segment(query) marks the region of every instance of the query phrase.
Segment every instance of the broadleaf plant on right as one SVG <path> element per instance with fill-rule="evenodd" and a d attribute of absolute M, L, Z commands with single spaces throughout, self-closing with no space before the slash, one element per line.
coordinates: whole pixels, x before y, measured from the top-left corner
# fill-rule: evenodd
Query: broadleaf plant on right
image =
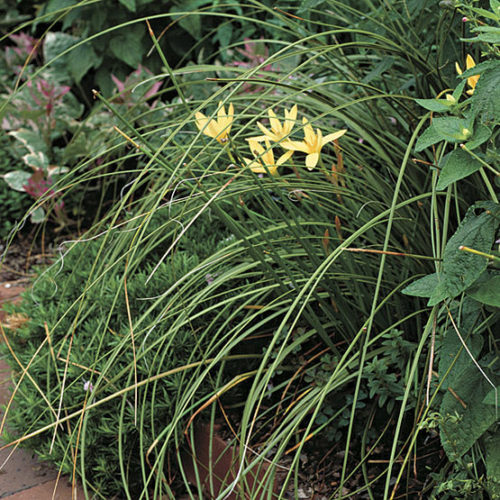
<path fill-rule="evenodd" d="M 417 103 L 428 111 L 429 126 L 420 134 L 415 149 L 429 160 L 415 159 L 429 164 L 432 172 L 433 205 L 434 217 L 431 222 L 436 272 L 419 278 L 404 288 L 403 293 L 427 299 L 434 322 L 433 339 L 436 356 L 431 362 L 437 366 L 439 375 L 434 377 L 429 370 L 428 391 L 428 407 L 438 408 L 438 426 L 443 449 L 454 466 L 433 494 L 481 495 L 480 490 L 488 492 L 490 498 L 500 498 L 500 461 L 493 447 L 498 441 L 500 370 L 497 347 L 498 337 L 494 332 L 500 310 L 500 222 L 498 152 L 496 147 L 500 120 L 500 64 L 498 47 L 499 41 L 500 1 L 490 0 L 490 11 L 475 7 L 473 2 L 456 2 L 456 7 L 463 15 L 462 21 L 473 37 L 461 39 L 465 44 L 465 64 L 457 62 L 456 71 L 460 82 L 454 90 L 445 89 L 434 99 L 417 99 Z M 474 465 L 475 475 L 470 474 L 470 464 Z"/>

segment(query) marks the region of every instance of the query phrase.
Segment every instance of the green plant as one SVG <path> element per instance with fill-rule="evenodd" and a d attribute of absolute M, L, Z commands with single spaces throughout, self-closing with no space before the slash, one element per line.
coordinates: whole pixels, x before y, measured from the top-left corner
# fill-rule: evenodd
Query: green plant
<path fill-rule="evenodd" d="M 419 483 L 405 474 L 410 461 L 425 449 L 424 431 L 430 436 L 467 417 L 453 414 L 456 406 L 427 373 L 445 369 L 450 315 L 437 315 L 447 305 L 455 321 L 474 318 L 460 309 L 466 302 L 463 295 L 487 266 L 481 255 L 464 284 L 455 279 L 463 255 L 454 244 L 467 233 L 484 235 L 491 256 L 498 206 L 493 200 L 469 206 L 491 194 L 491 182 L 472 175 L 473 201 L 469 192 L 439 191 L 433 144 L 443 153 L 445 136 L 422 147 L 427 121 L 414 97 L 433 99 L 455 79 L 456 39 L 463 25 L 453 12 L 434 3 L 411 10 L 404 4 L 330 1 L 320 21 L 311 16 L 307 23 L 257 2 L 256 32 L 269 25 L 284 37 L 253 42 L 266 45 L 269 57 L 255 65 L 219 65 L 216 53 L 209 64 L 191 64 L 159 75 L 177 95 L 168 104 L 168 120 L 151 123 L 124 115 L 104 95 L 96 95 L 119 123 L 116 138 L 135 149 L 123 158 L 124 162 L 143 154 L 143 162 L 129 170 L 130 180 L 105 219 L 93 228 L 90 238 L 105 230 L 99 252 L 92 255 L 92 271 L 79 274 L 81 265 L 58 261 L 70 274 L 52 278 L 66 290 L 76 275 L 82 294 L 55 311 L 22 361 L 22 373 L 29 373 L 38 388 L 54 380 L 48 404 L 26 376 L 19 384 L 17 399 L 26 393 L 48 422 L 45 427 L 34 420 L 29 408 L 8 410 L 22 441 L 46 450 L 60 422 L 53 401 L 63 400 L 64 425 L 72 427 L 58 451 L 68 449 L 60 467 L 81 477 L 87 492 L 98 496 L 104 480 L 105 461 L 119 467 L 121 480 L 107 481 L 108 492 L 132 498 L 174 498 L 183 492 L 206 497 L 201 481 L 189 482 L 180 450 L 194 452 L 192 430 L 198 419 L 227 424 L 239 446 L 239 484 L 226 484 L 211 496 L 223 498 L 238 487 L 240 496 L 255 496 L 257 487 L 247 480 L 253 467 L 268 464 L 261 486 L 268 498 L 296 495 L 301 483 L 301 458 L 310 445 L 328 453 L 334 445 L 343 463 L 328 495 L 340 497 L 361 495 L 388 499 L 417 485 L 424 496 L 440 485 L 422 480 L 429 472 L 415 460 Z M 115 341 L 89 360 L 84 370 L 97 370 L 91 411 L 104 416 L 111 401 L 121 401 L 115 447 L 97 466 L 86 454 L 87 439 L 95 439 L 95 426 L 89 426 L 84 395 L 74 407 L 65 397 L 64 373 L 70 371 L 69 343 L 88 318 L 93 346 Z M 499 324 L 497 311 L 474 303 L 476 322 L 471 332 L 485 336 L 480 359 L 484 372 L 495 359 L 494 328 Z M 447 478 L 454 490 L 464 474 L 453 478 L 453 466 L 463 467 L 495 430 L 488 419 L 488 427 L 453 465 L 429 462 L 437 478 Z M 173 373 L 164 371 L 171 344 L 179 349 L 176 402 L 162 389 Z M 459 291 L 446 289 L 429 311 L 421 295 L 434 293 L 441 268 L 451 268 L 448 276 Z M 176 272 L 176 254 L 195 242 L 205 258 Z M 494 491 L 481 477 L 487 458 L 467 473 L 466 491 Z M 52 361 L 48 340 L 63 324 L 61 360 Z M 57 306 L 46 290 L 37 296 L 37 312 Z M 247 17 L 221 9 L 220 15 L 231 23 L 250 23 Z M 211 224 L 225 231 L 215 248 L 209 242 Z M 151 423 L 157 408 L 169 407 L 169 418 Z M 131 468 L 128 436 L 138 437 L 132 455 L 139 462 Z M 150 353 L 138 350 L 153 335 L 160 335 Z M 16 354 L 23 349 L 14 332 L 7 337 Z M 181 352 L 188 332 L 199 340 L 197 350 L 190 344 Z M 167 211 L 165 225 L 155 230 L 154 219 Z M 107 177 L 106 168 L 97 164 L 91 175 Z M 494 153 L 494 142 L 488 138 L 479 146 Z M 140 392 L 137 424 L 131 406 Z M 149 363 L 148 371 L 134 361 L 134 353 Z M 103 323 L 95 326 L 94 313 L 102 307 Z M 153 31 L 152 42 L 162 59 L 162 47 Z M 286 471 L 275 493 L 275 478 L 278 470 Z M 158 346 L 160 363 L 148 358 Z M 453 122 L 464 137 L 465 121 Z M 418 285 L 411 282 L 422 275 L 430 276 Z M 251 83 L 256 93 L 241 93 Z M 39 362 L 51 372 L 38 373 Z M 441 415 L 441 404 L 448 405 L 446 416 Z M 34 424 L 27 431 L 19 422 Z M 461 116 L 440 117 L 467 120 Z"/>
<path fill-rule="evenodd" d="M 416 151 L 423 151 L 432 146 L 433 185 L 436 192 L 446 190 L 447 202 L 440 212 L 436 204 L 436 217 L 442 219 L 442 229 L 436 224 L 434 228 L 434 256 L 440 259 L 434 273 L 423 277 L 409 285 L 402 293 L 428 298 L 428 305 L 433 307 L 431 315 L 435 315 L 437 345 L 436 352 L 439 357 L 439 389 L 448 389 L 445 393 L 434 392 L 441 418 L 439 429 L 443 447 L 453 466 L 448 480 L 434 491 L 436 495 L 449 491 L 458 492 L 468 499 L 485 491 L 493 498 L 500 498 L 500 473 L 497 443 L 498 429 L 498 385 L 499 381 L 498 350 L 493 333 L 498 326 L 500 306 L 499 270 L 500 256 L 497 246 L 500 234 L 500 211 L 496 190 L 500 174 L 495 165 L 500 110 L 496 104 L 500 98 L 498 83 L 500 76 L 500 62 L 498 58 L 500 3 L 492 0 L 488 11 L 468 2 L 455 4 L 465 15 L 462 22 L 476 24 L 470 30 L 478 36 L 464 41 L 480 44 L 487 59 L 476 66 L 473 57 L 467 55 L 467 71 L 463 72 L 457 63 L 457 71 L 462 80 L 446 99 L 426 99 L 416 101 L 431 112 L 432 122 L 417 140 Z M 477 201 L 477 192 L 470 193 L 466 182 L 474 176 L 484 185 L 490 201 Z M 454 215 L 450 201 L 461 195 L 471 203 L 465 214 L 457 210 Z M 449 222 L 455 215 L 460 222 L 451 238 L 447 234 Z"/>
<path fill-rule="evenodd" d="M 31 290 L 25 293 L 21 308 L 11 308 L 29 319 L 3 349 L 4 355 L 11 349 L 23 351 L 18 362 L 31 365 L 35 391 L 25 388 L 21 389 L 22 399 L 16 402 L 16 417 L 10 420 L 7 438 L 26 432 L 26 420 L 38 426 L 50 426 L 56 413 L 62 418 L 74 412 L 83 404 L 86 408 L 76 428 L 70 421 L 61 428 L 46 431 L 35 438 L 37 453 L 41 459 L 54 461 L 66 475 L 75 472 L 70 457 L 81 456 L 91 477 L 91 489 L 100 498 L 109 498 L 122 489 L 121 482 L 126 480 L 131 497 L 138 498 L 141 491 L 141 467 L 139 450 L 153 445 L 159 429 L 173 417 L 185 378 L 203 365 L 190 366 L 188 362 L 205 349 L 210 340 L 202 331 L 203 324 L 193 321 L 172 335 L 167 310 L 156 299 L 154 307 L 145 296 L 161 296 L 182 276 L 195 273 L 197 277 L 192 285 L 201 290 L 211 286 L 203 271 L 204 259 L 225 246 L 225 233 L 205 216 L 195 227 L 203 241 L 186 241 L 172 256 L 157 268 L 154 278 L 145 285 L 149 273 L 169 244 L 170 225 L 166 209 L 149 222 L 148 264 L 127 277 L 124 290 L 123 266 L 100 267 L 95 265 L 95 260 L 113 252 L 118 232 L 111 230 L 100 238 L 61 248 L 61 261 L 47 269 L 39 271 Z M 209 376 L 193 394 L 195 401 L 204 399 L 215 383 Z M 125 390 L 122 397 L 112 396 L 121 388 L 124 375 L 127 385 L 139 382 L 141 386 L 132 397 Z M 142 328 L 130 332 L 128 316 L 135 317 L 142 315 L 145 322 Z M 157 368 L 167 375 L 159 384 L 144 384 Z M 166 318 L 162 325 L 150 325 L 147 316 L 159 314 Z M 115 350 L 121 354 L 112 361 L 106 359 L 106 353 Z M 139 431 L 137 420 L 150 428 L 147 435 Z M 131 350 L 127 345 L 127 335 L 133 335 L 136 343 Z M 24 377 L 16 370 L 14 380 L 20 383 Z M 81 444 L 73 442 L 82 428 Z M 109 401 L 103 405 L 97 401 L 110 396 Z M 59 397 L 60 383 L 63 387 L 63 399 Z M 126 427 L 122 426 L 121 418 L 128 420 Z M 117 440 L 122 431 L 123 439 Z"/>

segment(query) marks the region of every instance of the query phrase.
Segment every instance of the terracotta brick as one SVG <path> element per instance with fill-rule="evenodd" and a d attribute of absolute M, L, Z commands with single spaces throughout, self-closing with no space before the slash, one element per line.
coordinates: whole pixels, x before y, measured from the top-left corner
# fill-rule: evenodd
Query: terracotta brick
<path fill-rule="evenodd" d="M 57 484 L 55 480 L 48 481 L 29 489 L 18 492 L 8 497 L 8 500 L 84 500 L 85 496 L 83 490 L 78 487 L 72 496 L 72 487 L 66 481 L 61 479 Z"/>

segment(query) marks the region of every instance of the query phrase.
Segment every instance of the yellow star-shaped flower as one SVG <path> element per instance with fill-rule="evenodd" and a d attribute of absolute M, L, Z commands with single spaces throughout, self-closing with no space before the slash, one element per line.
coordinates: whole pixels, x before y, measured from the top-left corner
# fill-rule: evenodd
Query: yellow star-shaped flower
<path fill-rule="evenodd" d="M 305 116 L 302 121 L 304 125 L 303 129 L 305 137 L 303 141 L 287 141 L 281 144 L 286 149 L 294 151 L 300 151 L 306 153 L 306 165 L 309 170 L 312 170 L 317 164 L 319 160 L 322 147 L 326 145 L 326 144 L 339 138 L 346 133 L 347 130 L 343 129 L 323 137 L 321 130 L 316 129 L 316 134 Z"/>
<path fill-rule="evenodd" d="M 467 83 L 471 88 L 465 92 L 470 95 L 473 94 L 478 81 L 481 75 L 474 75 L 467 78 Z M 471 55 L 468 54 L 466 58 L 466 70 L 472 69 L 476 65 L 474 60 Z M 457 73 L 459 76 L 463 73 L 458 63 L 455 64 Z"/>
<path fill-rule="evenodd" d="M 277 161 L 275 161 L 274 154 L 269 140 L 266 136 L 265 140 L 265 148 L 255 139 L 247 139 L 249 143 L 249 146 L 255 158 L 254 161 L 244 157 L 243 159 L 248 167 L 255 173 L 266 173 L 268 172 L 272 175 L 276 175 L 278 167 L 288 160 L 292 155 L 294 151 L 288 151 L 279 157 Z"/>
<path fill-rule="evenodd" d="M 197 128 L 204 134 L 215 139 L 222 144 L 227 143 L 234 116 L 234 108 L 232 102 L 229 106 L 227 115 L 222 101 L 220 101 L 216 120 L 207 118 L 203 113 L 199 112 L 195 114 Z"/>
<path fill-rule="evenodd" d="M 257 125 L 264 135 L 252 139 L 259 141 L 263 141 L 266 137 L 272 141 L 278 143 L 288 138 L 295 123 L 297 116 L 298 108 L 296 104 L 289 110 L 285 110 L 284 114 L 285 118 L 282 124 L 272 109 L 268 110 L 270 126 L 270 130 L 257 121 Z"/>

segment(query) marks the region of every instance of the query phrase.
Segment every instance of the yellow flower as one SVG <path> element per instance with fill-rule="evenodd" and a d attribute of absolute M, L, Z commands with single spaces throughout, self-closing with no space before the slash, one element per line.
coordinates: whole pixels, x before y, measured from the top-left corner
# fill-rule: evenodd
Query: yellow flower
<path fill-rule="evenodd" d="M 291 109 L 284 112 L 285 118 L 283 125 L 278 119 L 272 109 L 269 109 L 268 112 L 271 130 L 269 130 L 257 121 L 257 125 L 265 136 L 254 137 L 254 140 L 261 141 L 267 137 L 272 141 L 277 143 L 288 138 L 295 123 L 298 110 L 297 105 L 294 105 Z"/>
<path fill-rule="evenodd" d="M 253 161 L 247 158 L 243 158 L 247 166 L 255 173 L 266 173 L 268 172 L 272 175 L 276 175 L 278 166 L 282 165 L 285 162 L 292 156 L 293 151 L 288 151 L 279 157 L 275 163 L 274 154 L 269 140 L 266 136 L 265 140 L 265 148 L 255 139 L 247 139 L 249 143 L 249 146 L 255 158 Z"/>
<path fill-rule="evenodd" d="M 285 148 L 294 151 L 300 151 L 306 153 L 306 165 L 309 170 L 312 170 L 318 163 L 322 147 L 328 143 L 337 139 L 344 135 L 346 131 L 345 129 L 336 132 L 323 137 L 321 130 L 317 129 L 315 134 L 313 128 L 306 118 L 303 118 L 304 130 L 304 141 L 287 141 L 281 145 Z"/>
<path fill-rule="evenodd" d="M 467 90 L 467 94 L 471 95 L 473 94 L 478 81 L 481 75 L 474 75 L 467 78 L 467 83 L 471 89 Z M 474 59 L 468 54 L 466 58 L 466 71 L 476 66 Z M 456 70 L 458 75 L 461 75 L 463 72 L 457 62 L 456 64 Z"/>
<path fill-rule="evenodd" d="M 198 129 L 208 136 L 216 139 L 219 143 L 223 144 L 227 142 L 234 116 L 234 108 L 232 102 L 229 106 L 227 115 L 222 101 L 220 101 L 216 120 L 210 119 L 200 112 L 195 113 L 196 123 Z"/>

